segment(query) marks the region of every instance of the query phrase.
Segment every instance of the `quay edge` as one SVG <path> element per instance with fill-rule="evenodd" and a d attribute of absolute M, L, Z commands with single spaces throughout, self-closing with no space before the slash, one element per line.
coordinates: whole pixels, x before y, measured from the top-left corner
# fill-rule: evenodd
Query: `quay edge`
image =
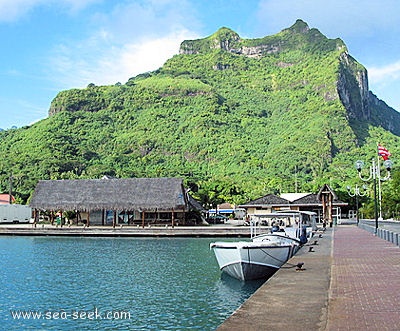
<path fill-rule="evenodd" d="M 326 330 L 327 313 L 329 298 L 329 291 L 331 279 L 332 249 L 332 229 L 327 229 L 322 235 L 322 239 L 317 235 L 307 244 L 269 279 L 223 323 L 215 331 L 252 331 L 267 330 L 271 331 L 294 330 Z M 296 267 L 298 263 L 305 263 L 300 270 Z"/>
<path fill-rule="evenodd" d="M 203 226 L 189 227 L 185 226 L 165 227 L 150 227 L 120 226 L 113 228 L 109 226 L 93 226 L 89 227 L 77 226 L 67 226 L 59 227 L 48 225 L 44 226 L 40 225 L 33 227 L 32 224 L 3 225 L 0 226 L 0 236 L 65 236 L 88 237 L 234 237 L 250 238 L 250 230 L 248 227 L 220 226 Z"/>

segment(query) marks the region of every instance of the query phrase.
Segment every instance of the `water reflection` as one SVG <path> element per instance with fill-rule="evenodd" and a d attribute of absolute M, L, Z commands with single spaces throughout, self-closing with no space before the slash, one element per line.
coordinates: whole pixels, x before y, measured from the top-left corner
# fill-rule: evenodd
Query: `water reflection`
<path fill-rule="evenodd" d="M 214 288 L 215 293 L 218 297 L 221 303 L 225 301 L 226 303 L 226 299 L 229 298 L 230 305 L 238 307 L 253 293 L 266 281 L 264 280 L 260 280 L 248 281 L 244 282 L 230 276 L 225 273 L 222 273 L 219 280 L 215 283 Z"/>

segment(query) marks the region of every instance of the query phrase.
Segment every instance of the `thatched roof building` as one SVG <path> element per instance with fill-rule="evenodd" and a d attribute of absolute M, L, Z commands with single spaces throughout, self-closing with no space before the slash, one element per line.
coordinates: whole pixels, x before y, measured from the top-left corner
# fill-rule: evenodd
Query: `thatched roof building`
<path fill-rule="evenodd" d="M 83 211 L 106 210 L 137 210 L 141 211 L 154 210 L 188 210 L 188 199 L 184 188 L 182 179 L 178 178 L 130 178 L 128 179 L 99 179 L 77 180 L 42 180 L 38 182 L 30 202 L 30 208 L 46 210 L 76 210 Z"/>

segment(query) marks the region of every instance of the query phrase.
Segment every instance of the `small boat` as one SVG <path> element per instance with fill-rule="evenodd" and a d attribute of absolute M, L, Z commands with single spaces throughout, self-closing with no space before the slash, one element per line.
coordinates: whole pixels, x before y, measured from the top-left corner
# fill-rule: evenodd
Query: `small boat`
<path fill-rule="evenodd" d="M 214 251 L 220 270 L 239 280 L 252 280 L 270 277 L 298 251 L 300 247 L 304 244 L 311 238 L 313 227 L 308 225 L 307 219 L 311 220 L 314 225 L 315 213 L 309 212 L 285 211 L 267 215 L 270 217 L 287 217 L 295 215 L 298 218 L 292 222 L 298 225 L 291 227 L 287 227 L 283 229 L 278 226 L 273 226 L 271 233 L 259 234 L 257 226 L 261 223 L 258 220 L 250 222 L 250 231 L 251 241 L 225 242 L 215 242 L 210 244 L 210 248 Z"/>
<path fill-rule="evenodd" d="M 210 244 L 210 249 L 213 250 L 220 268 L 220 270 L 235 278 L 245 281 L 271 277 L 277 270 L 291 258 L 298 249 L 299 245 L 295 241 L 291 241 L 287 238 L 280 238 L 271 235 L 269 238 L 266 236 L 258 238 L 253 241 L 223 242 L 215 242 Z"/>

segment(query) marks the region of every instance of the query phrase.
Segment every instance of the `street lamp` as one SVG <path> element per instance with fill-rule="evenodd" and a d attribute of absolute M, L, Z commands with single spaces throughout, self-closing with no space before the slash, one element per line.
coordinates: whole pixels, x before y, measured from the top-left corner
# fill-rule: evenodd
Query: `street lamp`
<path fill-rule="evenodd" d="M 381 195 L 381 182 L 388 180 L 390 177 L 390 172 L 393 164 L 391 160 L 385 160 L 383 164 L 387 171 L 386 177 L 381 177 L 380 165 L 379 158 L 377 164 L 373 158 L 372 160 L 372 164 L 369 169 L 369 177 L 365 179 L 362 175 L 362 170 L 364 166 L 364 162 L 360 160 L 356 161 L 355 166 L 358 172 L 360 179 L 366 182 L 371 180 L 373 180 L 374 198 L 374 204 L 375 226 L 375 233 L 377 233 L 378 225 L 378 208 L 377 187 L 377 183 L 378 181 L 379 195 L 379 218 L 382 219 Z"/>
<path fill-rule="evenodd" d="M 356 216 L 357 226 L 359 223 L 359 210 L 358 197 L 361 196 L 365 196 L 367 193 L 367 187 L 365 184 L 362 186 L 363 192 L 361 192 L 360 187 L 356 184 L 354 188 L 352 188 L 349 186 L 347 186 L 347 189 L 349 196 L 354 197 L 355 197 L 356 201 Z"/>

